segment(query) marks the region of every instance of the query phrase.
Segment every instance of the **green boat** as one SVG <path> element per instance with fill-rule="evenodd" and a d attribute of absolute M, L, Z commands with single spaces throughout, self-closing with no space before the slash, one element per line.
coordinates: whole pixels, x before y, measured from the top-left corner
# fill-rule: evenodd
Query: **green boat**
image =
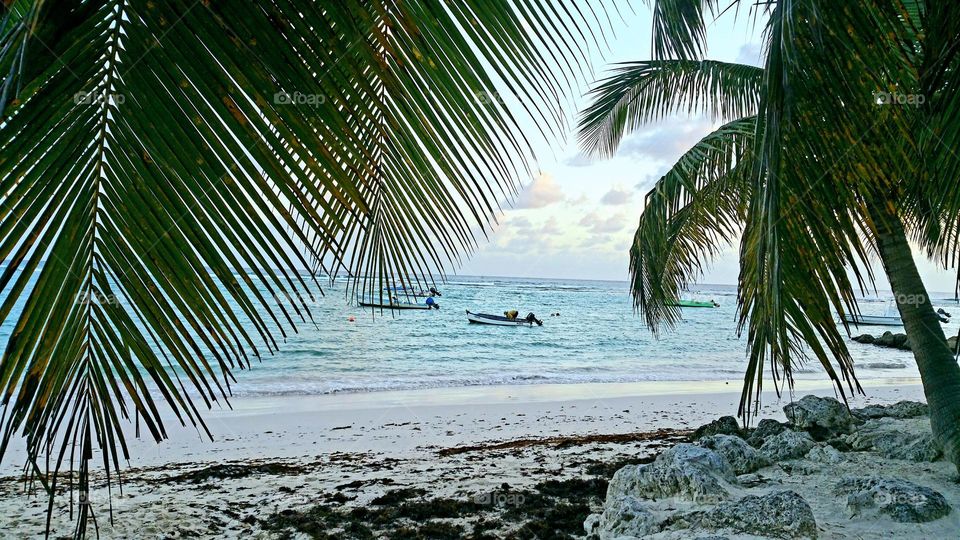
<path fill-rule="evenodd" d="M 707 301 L 685 300 L 682 299 L 666 303 L 668 304 L 666 305 L 673 306 L 695 308 L 716 308 L 721 306 L 718 303 L 712 300 Z"/>

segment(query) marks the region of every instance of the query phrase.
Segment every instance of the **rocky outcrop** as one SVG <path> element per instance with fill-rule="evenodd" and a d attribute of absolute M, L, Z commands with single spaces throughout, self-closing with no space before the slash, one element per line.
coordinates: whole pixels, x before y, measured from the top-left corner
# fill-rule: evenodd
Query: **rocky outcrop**
<path fill-rule="evenodd" d="M 929 408 L 926 403 L 904 400 L 891 405 L 871 405 L 857 409 L 852 409 L 851 412 L 854 416 L 862 419 L 891 418 L 896 418 L 900 419 L 909 418 L 913 418 L 929 415 Z"/>
<path fill-rule="evenodd" d="M 853 433 L 843 438 L 853 450 L 873 450 L 886 458 L 922 462 L 936 461 L 942 454 L 942 449 L 933 437 L 928 420 L 924 417 L 903 419 L 895 418 L 880 418 L 868 420 Z"/>
<path fill-rule="evenodd" d="M 816 444 L 808 433 L 787 430 L 767 439 L 760 448 L 760 452 L 770 460 L 775 462 L 800 458 L 807 454 Z"/>
<path fill-rule="evenodd" d="M 720 433 L 702 437 L 695 443 L 678 444 L 647 465 L 630 465 L 618 471 L 610 482 L 603 508 L 583 523 L 589 537 L 604 540 L 678 540 L 714 538 L 788 539 L 816 537 L 819 531 L 843 530 L 850 538 L 865 537 L 942 538 L 954 537 L 956 518 L 944 519 L 960 501 L 960 495 L 953 488 L 955 469 L 947 462 L 925 462 L 941 455 L 932 438 L 925 404 L 905 401 L 887 406 L 871 406 L 856 410 L 854 415 L 835 399 L 806 397 L 785 408 L 791 422 L 788 426 L 775 421 L 763 421 L 748 435 L 757 448 L 738 436 Z M 707 425 L 724 429 L 733 427 L 729 421 L 721 420 Z M 862 476 L 864 471 L 884 470 L 884 477 Z M 830 438 L 819 444 L 806 429 Z M 928 523 L 919 531 L 915 523 Z"/>
<path fill-rule="evenodd" d="M 905 334 L 887 331 L 879 336 L 875 336 L 868 334 L 864 334 L 853 337 L 853 341 L 864 344 L 871 344 L 882 347 L 891 348 L 907 351 L 913 350 L 909 340 Z"/>
<path fill-rule="evenodd" d="M 715 501 L 727 498 L 729 494 L 728 486 L 736 481 L 734 471 L 725 459 L 711 449 L 691 444 L 681 443 L 661 453 L 652 463 L 626 466 L 615 473 L 609 484 L 607 494 L 608 499 L 629 496 L 641 499 L 657 499 L 672 497 L 690 501 Z"/>
<path fill-rule="evenodd" d="M 864 478 L 845 478 L 838 483 L 835 489 L 836 495 L 847 495 L 846 507 L 851 516 L 858 516 L 868 511 L 875 511 L 888 515 L 897 522 L 920 523 L 927 522 L 942 518 L 951 512 L 951 508 L 942 494 L 932 489 L 899 479 L 875 477 Z"/>
<path fill-rule="evenodd" d="M 648 507 L 648 503 L 629 496 L 621 497 L 612 503 L 608 498 L 603 513 L 589 516 L 584 523 L 584 532 L 604 540 L 642 538 L 658 533 L 681 532 L 683 538 L 716 538 L 703 534 L 717 532 L 752 535 L 763 538 L 804 539 L 817 537 L 817 526 L 812 509 L 800 495 L 793 491 L 779 491 L 758 496 L 749 495 L 734 501 L 723 502 L 707 510 L 678 511 L 659 520 Z"/>
<path fill-rule="evenodd" d="M 834 447 L 827 445 L 822 446 L 815 446 L 806 454 L 805 458 L 816 463 L 827 464 L 833 464 L 838 463 L 843 460 L 843 455 Z"/>
<path fill-rule="evenodd" d="M 677 528 L 714 531 L 730 531 L 736 534 L 749 534 L 773 538 L 796 539 L 817 537 L 817 527 L 813 512 L 809 505 L 800 495 L 793 491 L 779 491 L 760 496 L 747 496 L 735 501 L 723 503 L 710 510 L 688 514 L 676 520 L 670 528 Z"/>
<path fill-rule="evenodd" d="M 720 434 L 742 436 L 743 432 L 734 416 L 724 416 L 715 420 L 696 429 L 690 439 L 695 441 L 705 437 Z"/>
<path fill-rule="evenodd" d="M 697 444 L 714 451 L 726 461 L 737 475 L 751 473 L 762 467 L 771 464 L 768 458 L 739 437 L 732 435 L 719 434 L 700 439 Z"/>
<path fill-rule="evenodd" d="M 751 431 L 747 441 L 751 445 L 758 448 L 769 438 L 782 432 L 788 429 L 789 424 L 782 423 L 773 419 L 763 419 L 758 423 L 756 428 Z"/>
<path fill-rule="evenodd" d="M 849 433 L 854 425 L 855 420 L 846 406 L 833 398 L 826 398 L 808 395 L 785 406 L 783 410 L 794 429 L 808 432 L 815 440 L 826 440 L 838 434 Z"/>
<path fill-rule="evenodd" d="M 608 498 L 602 513 L 589 516 L 584 523 L 584 529 L 587 534 L 597 534 L 601 539 L 612 538 L 631 537 L 638 538 L 658 529 L 658 521 L 650 510 L 645 507 L 643 502 L 631 496 L 623 496 L 612 501 Z"/>

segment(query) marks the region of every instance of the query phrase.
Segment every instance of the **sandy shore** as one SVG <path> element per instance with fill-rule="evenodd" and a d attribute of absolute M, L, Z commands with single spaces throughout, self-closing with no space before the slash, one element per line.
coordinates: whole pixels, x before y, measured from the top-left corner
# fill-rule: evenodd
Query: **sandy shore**
<path fill-rule="evenodd" d="M 424 495 L 439 500 L 466 500 L 500 509 L 485 538 L 500 537 L 506 530 L 519 537 L 539 520 L 559 517 L 520 515 L 509 521 L 509 497 L 543 493 L 545 482 L 560 482 L 561 489 L 591 489 L 582 479 L 608 475 L 623 462 L 640 460 L 684 437 L 686 431 L 724 414 L 736 415 L 740 381 L 721 382 L 552 385 L 461 388 L 348 395 L 233 399 L 233 411 L 210 411 L 205 418 L 217 439 L 210 443 L 191 428 L 168 427 L 172 438 L 158 445 L 146 440 L 133 442 L 131 466 L 123 471 L 123 494 L 113 492 L 114 524 L 110 525 L 106 505 L 110 499 L 104 488 L 89 495 L 96 508 L 101 538 L 227 537 L 276 537 L 276 518 L 318 504 L 364 508 L 378 497 Z M 42 533 L 46 496 L 27 494 L 16 479 L 21 457 L 14 452 L 4 460 L 0 485 L 0 511 L 7 521 L 0 529 L 4 536 L 19 537 Z M 853 398 L 851 406 L 923 398 L 918 380 L 870 380 L 866 395 Z M 55 534 L 70 534 L 68 497 L 62 497 L 53 523 Z M 834 395 L 833 390 L 822 381 L 799 381 L 795 394 Z M 768 392 L 759 418 L 782 418 L 783 400 Z M 564 504 L 587 505 L 589 501 L 565 500 Z"/>

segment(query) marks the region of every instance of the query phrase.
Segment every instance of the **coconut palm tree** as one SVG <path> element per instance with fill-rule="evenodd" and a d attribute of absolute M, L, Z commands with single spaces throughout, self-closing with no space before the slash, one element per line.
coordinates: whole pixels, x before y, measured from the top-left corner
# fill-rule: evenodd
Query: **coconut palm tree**
<path fill-rule="evenodd" d="M 723 124 L 687 151 L 649 192 L 630 254 L 634 304 L 655 332 L 676 322 L 680 311 L 670 302 L 701 275 L 705 264 L 739 237 L 738 332 L 746 332 L 749 354 L 739 412 L 748 419 L 758 403 L 767 362 L 779 394 L 784 383 L 792 387 L 792 369 L 808 357 L 816 358 L 841 393 L 861 391 L 846 344 L 834 321 L 834 313 L 857 312 L 855 292 L 873 284 L 869 261 L 878 256 L 892 288 L 921 376 L 934 432 L 949 459 L 960 468 L 960 373 L 914 262 L 909 239 L 946 265 L 956 257 L 958 217 L 957 157 L 949 144 L 957 142 L 957 56 L 960 45 L 955 4 L 890 0 L 839 4 L 810 0 L 777 0 L 754 7 L 753 15 L 764 17 L 765 60 L 762 68 L 705 60 L 705 13 L 719 13 L 716 1 L 658 0 L 654 7 L 653 60 L 622 65 L 593 89 L 594 101 L 581 116 L 580 137 L 585 152 L 612 156 L 624 134 L 644 124 L 684 112 L 706 115 Z"/>
<path fill-rule="evenodd" d="M 276 350 L 286 332 L 314 322 L 309 311 L 321 276 L 349 275 L 348 297 L 379 294 L 388 285 L 423 287 L 473 249 L 476 236 L 490 230 L 500 206 L 533 171 L 533 145 L 519 127 L 525 117 L 550 139 L 562 131 L 570 89 L 588 77 L 590 52 L 612 29 L 597 2 L 558 3 L 548 0 L 501 2 L 413 0 L 268 1 L 10 0 L 0 6 L 0 260 L 0 322 L 11 328 L 0 363 L 0 458 L 22 438 L 26 440 L 26 474 L 53 498 L 66 484 L 83 499 L 98 464 L 110 482 L 129 455 L 130 419 L 158 442 L 168 435 L 163 410 L 210 435 L 200 411 L 227 400 L 235 371 Z M 75 534 L 83 537 L 93 507 L 80 503 Z"/>

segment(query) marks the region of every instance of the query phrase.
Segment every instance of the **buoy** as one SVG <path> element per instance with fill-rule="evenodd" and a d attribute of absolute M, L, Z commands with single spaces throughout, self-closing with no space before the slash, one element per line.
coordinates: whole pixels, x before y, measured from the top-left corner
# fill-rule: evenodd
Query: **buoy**
<path fill-rule="evenodd" d="M 351 316 L 348 317 L 348 321 L 351 322 L 355 322 L 355 317 L 351 315 Z"/>

